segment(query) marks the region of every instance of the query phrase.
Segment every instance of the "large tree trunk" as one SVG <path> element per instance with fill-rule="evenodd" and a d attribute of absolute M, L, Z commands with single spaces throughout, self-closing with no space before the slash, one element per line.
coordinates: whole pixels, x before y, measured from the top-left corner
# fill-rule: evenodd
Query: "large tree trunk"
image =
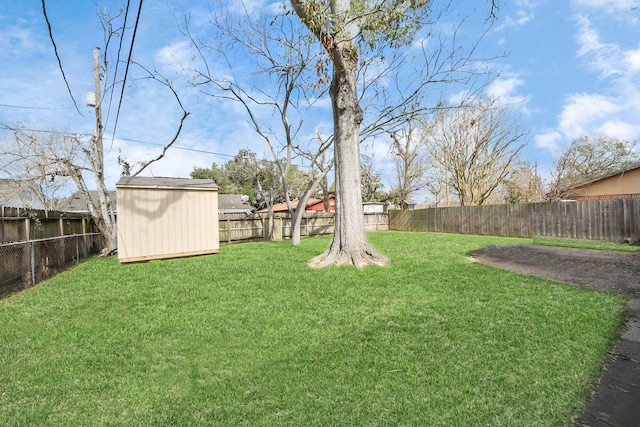
<path fill-rule="evenodd" d="M 292 6 L 301 19 L 324 46 L 331 59 L 333 66 L 333 73 L 330 91 L 332 103 L 334 126 L 334 145 L 336 192 L 336 205 L 335 228 L 333 241 L 328 251 L 308 262 L 311 267 L 318 268 L 330 265 L 350 264 L 359 268 L 369 265 L 386 265 L 387 260 L 370 247 L 366 239 L 361 191 L 359 143 L 360 133 L 359 129 L 363 114 L 357 95 L 356 86 L 356 69 L 358 62 L 358 51 L 355 41 L 359 31 L 350 0 L 332 0 L 328 3 L 331 13 L 324 16 L 319 15 L 318 3 L 308 0 L 291 0 Z"/>
<path fill-rule="evenodd" d="M 326 252 L 310 260 L 309 265 L 314 268 L 318 268 L 330 265 L 348 264 L 361 268 L 367 265 L 386 265 L 387 261 L 385 257 L 377 253 L 368 243 L 365 232 L 364 215 L 362 204 L 360 166 L 359 137 L 359 126 L 362 120 L 362 113 L 356 93 L 356 78 L 355 67 L 341 68 L 334 63 L 334 70 L 330 93 L 331 94 L 334 124 L 334 141 L 336 201 L 335 228 L 333 242 Z"/>

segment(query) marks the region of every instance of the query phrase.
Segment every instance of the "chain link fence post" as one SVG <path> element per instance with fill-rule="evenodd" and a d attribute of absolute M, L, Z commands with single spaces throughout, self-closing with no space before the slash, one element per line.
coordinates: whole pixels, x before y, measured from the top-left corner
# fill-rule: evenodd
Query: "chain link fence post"
<path fill-rule="evenodd" d="M 30 259 L 31 281 L 31 286 L 35 286 L 36 282 L 35 269 L 35 243 L 34 241 L 30 241 L 29 247 L 30 253 Z"/>

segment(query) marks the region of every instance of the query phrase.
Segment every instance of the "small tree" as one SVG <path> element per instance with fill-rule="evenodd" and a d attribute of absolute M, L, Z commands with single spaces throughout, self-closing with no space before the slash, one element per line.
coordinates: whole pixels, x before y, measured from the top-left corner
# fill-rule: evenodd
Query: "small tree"
<path fill-rule="evenodd" d="M 509 176 L 504 179 L 500 186 L 502 200 L 508 204 L 529 203 L 536 203 L 545 201 L 545 195 L 543 182 L 537 170 L 537 164 L 531 165 L 530 163 L 520 160 L 513 166 Z"/>
<path fill-rule="evenodd" d="M 520 130 L 515 122 L 509 118 L 507 109 L 495 100 L 488 102 L 481 101 L 473 105 L 454 108 L 440 113 L 426 128 L 423 138 L 430 156 L 440 165 L 445 172 L 449 185 L 458 198 L 460 205 L 482 205 L 510 173 L 524 145 L 522 141 L 526 133 Z"/>
<path fill-rule="evenodd" d="M 363 202 L 377 202 L 386 201 L 388 197 L 386 193 L 382 190 L 384 187 L 381 176 L 374 168 L 373 156 L 368 156 L 363 154 L 361 157 L 361 166 L 362 186 Z"/>
<path fill-rule="evenodd" d="M 445 169 L 439 161 L 427 155 L 426 175 L 424 179 L 425 189 L 435 198 L 435 207 L 448 207 L 451 203 L 451 187 L 449 178 Z"/>
<path fill-rule="evenodd" d="M 220 167 L 214 162 L 210 168 L 195 167 L 190 174 L 191 178 L 196 179 L 208 179 L 212 180 L 217 184 L 219 194 L 232 194 L 241 192 L 241 190 L 236 190 L 235 186 L 229 179 L 223 167 Z"/>
<path fill-rule="evenodd" d="M 34 172 L 38 173 L 40 179 L 50 179 L 55 181 L 57 177 L 70 178 L 87 201 L 87 208 L 103 237 L 104 243 L 103 251 L 107 252 L 117 247 L 116 240 L 116 222 L 108 192 L 104 183 L 104 167 L 97 148 L 97 138 L 53 131 L 42 131 L 28 130 L 18 127 L 8 129 L 14 132 L 15 140 L 14 149 L 4 154 L 13 158 L 16 163 L 23 162 L 34 166 Z M 85 173 L 93 175 L 95 183 L 98 189 L 98 202 L 92 199 L 85 177 Z"/>
<path fill-rule="evenodd" d="M 427 169 L 427 162 L 424 144 L 415 135 L 415 128 L 410 124 L 408 128 L 395 132 L 389 133 L 392 141 L 391 153 L 396 169 L 396 184 L 391 188 L 392 201 L 404 209 L 409 201 L 412 200 L 416 192 L 424 188 Z"/>
<path fill-rule="evenodd" d="M 331 148 L 332 138 L 308 138 L 300 135 L 307 114 L 314 105 L 317 97 L 327 89 L 316 80 L 323 78 L 316 74 L 316 67 L 321 58 L 313 38 L 299 26 L 294 25 L 283 16 L 252 16 L 245 7 L 245 11 L 230 11 L 224 7 L 212 16 L 211 24 L 214 34 L 210 41 L 202 41 L 193 36 L 186 19 L 183 32 L 191 41 L 196 50 L 200 64 L 194 71 L 196 78 L 192 81 L 209 95 L 238 103 L 244 111 L 252 127 L 268 149 L 279 176 L 284 197 L 292 217 L 292 242 L 295 246 L 300 240 L 300 225 L 307 201 L 332 167 L 332 163 L 323 161 L 325 152 Z M 310 166 L 303 192 L 297 191 L 295 182 L 289 180 L 300 175 L 292 162 L 296 159 L 306 159 Z M 235 75 L 236 69 L 245 68 L 248 61 L 252 66 L 252 78 L 248 79 Z M 215 64 L 228 64 L 225 72 L 221 73 L 219 67 L 209 66 Z M 295 210 L 291 202 L 297 196 L 299 200 Z M 277 126 L 272 126 L 271 117 L 277 117 Z M 260 79 L 264 85 L 255 84 Z M 270 120 L 261 120 L 264 115 Z"/>
<path fill-rule="evenodd" d="M 11 178 L 32 190 L 32 191 L 44 207 L 45 214 L 50 210 L 55 210 L 60 202 L 60 195 L 64 192 L 69 183 L 67 179 L 48 175 L 47 165 L 43 164 L 45 162 L 33 161 L 24 153 L 20 153 L 23 148 L 19 144 L 13 143 L 8 143 L 8 147 L 1 147 L 0 152 L 4 161 L 0 165 L 0 171 Z M 28 200 L 27 203 L 32 203 L 32 200 Z"/>

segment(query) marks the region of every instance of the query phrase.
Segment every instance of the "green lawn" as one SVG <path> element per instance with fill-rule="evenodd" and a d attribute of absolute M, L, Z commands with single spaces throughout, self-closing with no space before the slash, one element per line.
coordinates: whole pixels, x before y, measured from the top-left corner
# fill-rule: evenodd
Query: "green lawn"
<path fill-rule="evenodd" d="M 628 244 L 612 242 L 605 242 L 576 239 L 566 239 L 542 237 L 537 237 L 532 241 L 537 245 L 556 246 L 581 249 L 590 249 L 614 251 L 627 252 L 640 252 L 640 245 L 634 244 Z"/>
<path fill-rule="evenodd" d="M 605 356 L 623 320 L 625 299 L 499 270 L 467 261 L 465 254 L 489 244 L 531 243 L 527 240 L 423 233 L 382 232 L 369 235 L 372 244 L 390 258 L 390 267 L 359 270 L 348 268 L 309 269 L 305 262 L 329 245 L 329 237 L 306 239 L 295 249 L 288 242 L 250 243 L 223 247 L 218 255 L 120 266 L 115 258 L 90 260 L 34 289 L 0 303 L 0 425 L 75 425 L 358 426 L 381 425 L 428 426 L 569 426 L 597 378 Z"/>

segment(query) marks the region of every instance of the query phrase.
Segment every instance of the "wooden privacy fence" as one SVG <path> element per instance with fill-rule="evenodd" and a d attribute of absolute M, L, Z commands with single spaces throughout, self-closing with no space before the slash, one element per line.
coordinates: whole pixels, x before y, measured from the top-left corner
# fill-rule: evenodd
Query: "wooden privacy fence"
<path fill-rule="evenodd" d="M 0 243 L 14 242 L 50 238 L 68 235 L 92 233 L 96 231 L 93 222 L 85 215 L 57 212 L 31 211 L 27 211 L 15 209 L 9 210 L 6 208 L 1 211 L 4 216 L 0 216 Z"/>
<path fill-rule="evenodd" d="M 257 216 L 249 218 L 238 216 L 219 215 L 219 239 L 221 244 L 247 241 L 268 239 L 269 227 L 268 218 Z M 301 223 L 301 237 L 315 236 L 333 233 L 334 213 L 319 213 L 317 214 L 305 214 Z M 276 240 L 291 238 L 292 220 L 288 214 L 275 214 L 273 220 L 274 235 Z M 365 214 L 365 227 L 367 231 L 382 230 L 388 230 L 388 220 L 386 212 L 375 214 Z"/>
<path fill-rule="evenodd" d="M 518 237 L 552 237 L 621 242 L 627 240 L 634 242 L 640 241 L 640 199 L 621 199 L 613 200 L 573 201 L 549 203 L 434 208 L 410 211 L 389 211 L 389 229 L 407 231 L 424 231 Z"/>
<path fill-rule="evenodd" d="M 221 244 L 247 241 L 260 240 L 264 239 L 264 219 L 257 217 L 247 217 L 244 215 L 219 215 L 218 222 L 219 243 Z"/>

